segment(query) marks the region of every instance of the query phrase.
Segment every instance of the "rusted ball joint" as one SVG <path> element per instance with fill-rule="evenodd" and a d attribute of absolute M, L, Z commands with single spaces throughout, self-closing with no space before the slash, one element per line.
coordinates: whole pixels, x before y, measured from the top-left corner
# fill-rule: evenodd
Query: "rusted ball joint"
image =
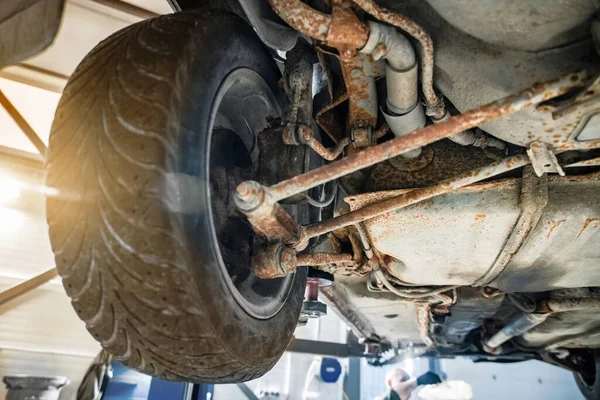
<path fill-rule="evenodd" d="M 252 256 L 252 269 L 254 274 L 261 279 L 270 279 L 279 278 L 294 273 L 297 265 L 297 259 L 296 250 L 288 247 L 280 243 L 276 243 L 263 248 L 257 249 Z"/>
<path fill-rule="evenodd" d="M 244 211 L 251 211 L 259 207 L 263 203 L 265 196 L 265 191 L 263 186 L 259 183 L 255 181 L 245 181 L 238 185 L 235 194 L 234 201 L 239 210 Z"/>

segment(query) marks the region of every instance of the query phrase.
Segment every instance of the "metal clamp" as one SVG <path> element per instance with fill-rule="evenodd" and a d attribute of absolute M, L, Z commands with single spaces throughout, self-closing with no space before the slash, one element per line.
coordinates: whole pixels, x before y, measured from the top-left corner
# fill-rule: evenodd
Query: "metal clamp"
<path fill-rule="evenodd" d="M 565 176 L 565 173 L 559 163 L 554 153 L 547 147 L 545 143 L 538 141 L 536 141 L 531 143 L 529 148 L 526 150 L 536 174 L 540 177 L 546 173 L 557 173 L 561 176 Z"/>

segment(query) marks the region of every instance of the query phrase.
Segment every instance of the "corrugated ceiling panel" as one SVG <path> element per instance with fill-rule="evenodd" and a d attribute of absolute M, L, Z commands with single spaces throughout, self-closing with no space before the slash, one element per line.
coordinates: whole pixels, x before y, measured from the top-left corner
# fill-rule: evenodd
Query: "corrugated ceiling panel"
<path fill-rule="evenodd" d="M 0 348 L 25 349 L 37 351 L 91 356 L 97 353 L 100 349 L 99 345 L 86 330 L 84 324 L 78 317 L 72 308 L 68 297 L 63 291 L 47 290 L 41 287 L 0 307 Z M 5 290 L 8 286 L 2 285 L 0 290 Z"/>
<path fill-rule="evenodd" d="M 43 215 L 34 214 L 18 209 L 4 206 L 0 206 L 0 275 L 8 278 L 27 279 L 45 271 L 54 266 L 54 257 L 50 245 L 47 225 Z"/>

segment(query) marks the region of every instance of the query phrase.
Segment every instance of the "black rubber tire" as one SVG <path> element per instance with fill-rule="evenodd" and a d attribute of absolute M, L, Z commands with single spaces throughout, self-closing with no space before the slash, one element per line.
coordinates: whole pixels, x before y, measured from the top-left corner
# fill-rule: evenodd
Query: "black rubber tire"
<path fill-rule="evenodd" d="M 594 356 L 594 371 L 588 371 L 587 382 L 584 379 L 580 373 L 574 373 L 574 376 L 576 383 L 584 397 L 588 400 L 600 400 L 600 350 L 594 350 L 593 354 Z"/>
<path fill-rule="evenodd" d="M 196 200 L 201 206 L 196 212 L 185 214 L 170 211 L 168 194 L 162 182 L 166 174 L 179 173 L 199 177 L 208 183 L 209 172 L 203 155 L 207 154 L 210 133 L 208 129 L 212 103 L 220 84 L 231 71 L 243 67 L 256 71 L 277 94 L 280 74 L 273 60 L 251 28 L 239 17 L 223 11 L 205 10 L 198 12 L 183 12 L 144 21 L 119 31 L 95 47 L 82 62 L 69 80 L 59 104 L 51 132 L 47 163 L 47 185 L 60 191 L 58 196 L 47 198 L 47 209 L 50 237 L 58 271 L 75 310 L 90 332 L 108 352 L 130 367 L 151 375 L 172 380 L 218 383 L 247 381 L 263 375 L 277 362 L 291 339 L 301 308 L 307 272 L 298 270 L 286 303 L 271 319 L 256 319 L 245 313 L 232 296 L 219 265 L 219 248 L 213 239 L 208 186 L 201 190 Z"/>

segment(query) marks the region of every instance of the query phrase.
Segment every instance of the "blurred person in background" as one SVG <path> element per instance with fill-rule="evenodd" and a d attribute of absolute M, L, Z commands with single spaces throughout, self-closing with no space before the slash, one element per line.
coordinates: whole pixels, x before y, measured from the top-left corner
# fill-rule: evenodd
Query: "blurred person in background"
<path fill-rule="evenodd" d="M 388 392 L 382 396 L 376 398 L 373 400 L 408 400 L 415 389 L 419 386 L 437 384 L 441 382 L 440 376 L 432 372 L 428 372 L 416 378 L 411 378 L 407 372 L 399 368 L 392 368 L 386 374 L 385 381 Z"/>

